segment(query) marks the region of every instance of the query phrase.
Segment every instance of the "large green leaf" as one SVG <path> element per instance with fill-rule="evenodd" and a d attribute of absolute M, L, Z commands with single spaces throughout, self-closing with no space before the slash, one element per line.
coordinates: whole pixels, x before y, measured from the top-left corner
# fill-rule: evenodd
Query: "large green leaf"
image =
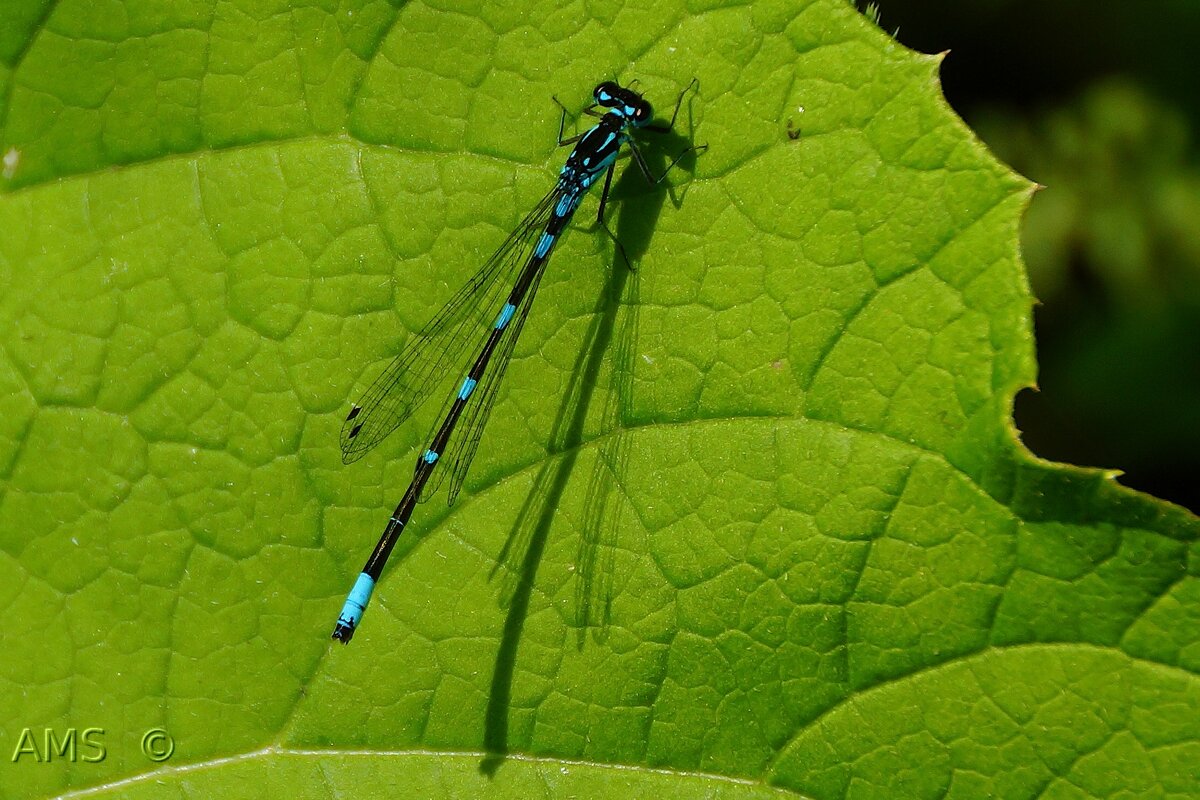
<path fill-rule="evenodd" d="M 1028 291 L 1014 242 L 1030 186 L 990 157 L 940 98 L 937 58 L 909 52 L 837 0 L 724 6 L 438 8 L 352 0 L 12 1 L 0 8 L 2 194 L 0 198 L 0 604 L 7 620 L 0 659 L 0 735 L 13 757 L 0 774 L 0 797 L 29 798 L 76 790 L 107 797 L 556 796 L 1060 797 L 1200 797 L 1200 524 L 1185 512 L 1119 488 L 1108 474 L 1039 462 L 1021 449 L 1009 423 L 1013 393 L 1034 380 Z M 658 168 L 691 137 L 711 147 L 677 174 L 673 199 L 621 180 L 616 228 L 639 269 L 615 268 L 611 244 L 577 229 L 555 255 L 459 503 L 421 506 L 351 647 L 327 639 L 344 594 L 407 480 L 436 402 L 359 465 L 341 466 L 336 431 L 353 395 L 476 267 L 550 183 L 561 160 L 552 94 L 579 108 L 598 79 L 632 79 L 663 109 L 695 75 L 701 88 L 681 116 L 683 133 L 654 148 Z M 173 738 L 174 755 L 161 765 L 142 754 L 143 735 L 159 727 Z M 46 750 L 76 730 L 77 758 Z"/>

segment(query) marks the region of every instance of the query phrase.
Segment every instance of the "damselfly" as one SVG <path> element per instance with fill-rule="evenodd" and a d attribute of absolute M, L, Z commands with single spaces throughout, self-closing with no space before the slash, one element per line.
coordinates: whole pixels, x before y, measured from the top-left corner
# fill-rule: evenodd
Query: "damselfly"
<path fill-rule="evenodd" d="M 563 139 L 567 109 L 561 108 L 558 145 L 575 144 L 554 186 L 526 216 L 494 254 L 407 345 L 351 409 L 340 432 L 343 462 L 353 462 L 379 443 L 419 407 L 449 371 L 466 374 L 446 401 L 443 416 L 430 434 L 429 445 L 418 457 L 413 478 L 346 600 L 331 637 L 347 644 L 351 640 L 385 564 L 418 501 L 434 493 L 448 472 L 451 477 L 447 501 L 453 503 L 464 480 L 513 349 L 528 314 L 547 261 L 589 188 L 604 174 L 597 220 L 625 258 L 624 249 L 605 223 L 604 214 L 616 161 L 625 146 L 649 184 L 658 185 L 685 154 L 705 147 L 688 147 L 658 176 L 654 176 L 631 134 L 635 130 L 663 133 L 671 132 L 686 93 L 698 82 L 694 81 L 680 94 L 669 124 L 651 125 L 652 107 L 636 90 L 606 81 L 593 89 L 593 103 L 582 112 L 599 119 L 587 132 Z M 481 341 L 473 362 L 467 362 L 467 342 Z M 511 287 L 503 304 L 499 301 L 506 287 Z"/>

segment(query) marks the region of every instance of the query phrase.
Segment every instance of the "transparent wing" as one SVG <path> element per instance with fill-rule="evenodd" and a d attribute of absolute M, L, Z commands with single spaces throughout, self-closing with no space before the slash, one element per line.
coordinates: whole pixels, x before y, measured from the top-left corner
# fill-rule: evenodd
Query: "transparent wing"
<path fill-rule="evenodd" d="M 409 342 L 355 404 L 343 424 L 340 437 L 343 462 L 347 464 L 357 460 L 384 439 L 413 413 L 446 376 L 465 372 L 464 360 L 473 354 L 465 353 L 468 343 L 481 343 L 491 329 L 503 300 L 549 219 L 560 194 L 556 187 L 540 200 L 483 266 L 435 315 Z"/>
<path fill-rule="evenodd" d="M 447 503 L 453 504 L 462 486 L 491 411 L 498 388 L 501 383 L 512 353 L 533 302 L 546 262 L 542 266 L 532 280 L 513 319 L 503 332 L 495 351 L 457 426 L 452 433 L 441 457 L 444 466 L 432 473 L 419 498 L 424 501 L 433 496 L 444 481 L 447 474 L 451 475 Z"/>

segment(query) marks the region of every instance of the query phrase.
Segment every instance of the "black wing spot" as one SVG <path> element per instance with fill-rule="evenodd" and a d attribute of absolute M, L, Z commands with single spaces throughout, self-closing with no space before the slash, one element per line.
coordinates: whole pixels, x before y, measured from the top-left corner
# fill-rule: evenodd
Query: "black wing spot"
<path fill-rule="evenodd" d="M 351 410 L 346 418 L 346 421 L 349 421 L 355 418 L 361 412 L 362 408 L 356 405 Z M 357 432 L 357 427 L 354 431 Z"/>
<path fill-rule="evenodd" d="M 348 438 L 355 438 L 363 426 L 361 423 L 352 428 L 352 429 L 348 435 Z"/>

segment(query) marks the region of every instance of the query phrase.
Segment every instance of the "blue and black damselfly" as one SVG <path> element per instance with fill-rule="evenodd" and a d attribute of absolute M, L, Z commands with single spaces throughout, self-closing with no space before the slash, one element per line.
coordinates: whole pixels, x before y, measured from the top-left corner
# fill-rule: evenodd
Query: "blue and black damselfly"
<path fill-rule="evenodd" d="M 697 84 L 695 80 L 680 94 L 669 124 L 651 125 L 652 107 L 636 90 L 605 81 L 593 89 L 593 103 L 582 112 L 599 120 L 587 132 L 563 139 L 567 109 L 561 108 L 558 145 L 575 144 L 554 186 L 526 216 L 494 254 L 407 345 L 351 409 L 340 432 L 343 461 L 350 464 L 375 446 L 410 416 L 450 370 L 466 376 L 451 394 L 426 448 L 418 458 L 413 478 L 346 600 L 331 637 L 347 644 L 354 634 L 381 573 L 417 502 L 433 494 L 447 473 L 451 475 L 448 500 L 452 504 L 463 483 L 518 336 L 527 317 L 547 261 L 589 188 L 605 175 L 597 219 L 628 263 L 624 249 L 606 225 L 604 214 L 616 161 L 625 147 L 650 185 L 658 185 L 685 154 L 705 147 L 688 147 L 655 177 L 630 133 L 635 130 L 670 133 L 687 92 Z M 472 363 L 466 345 L 472 341 L 482 342 Z M 506 287 L 511 287 L 503 304 L 499 301 Z"/>

